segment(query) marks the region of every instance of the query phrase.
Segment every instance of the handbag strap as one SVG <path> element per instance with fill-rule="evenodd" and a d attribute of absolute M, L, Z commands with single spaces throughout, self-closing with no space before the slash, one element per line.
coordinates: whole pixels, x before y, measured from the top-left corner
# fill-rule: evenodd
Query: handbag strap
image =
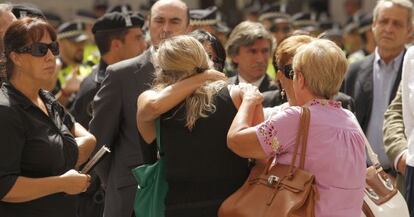
<path fill-rule="evenodd" d="M 300 169 L 304 169 L 305 158 L 307 146 L 308 133 L 309 129 L 310 117 L 310 112 L 309 108 L 305 107 L 301 107 L 301 114 L 298 131 L 295 145 L 294 152 L 291 163 L 289 167 L 288 176 L 291 177 L 295 171 L 294 171 L 297 154 L 300 146 L 302 147 L 301 153 L 300 164 Z M 268 162 L 267 162 L 265 170 L 265 174 L 268 174 L 272 165 L 274 161 L 275 157 L 274 156 L 270 158 L 269 158 Z"/>
<path fill-rule="evenodd" d="M 373 165 L 377 168 L 381 166 L 381 165 L 378 159 L 378 155 L 373 151 L 372 147 L 361 127 L 359 124 L 358 120 L 354 117 L 355 122 L 356 121 L 358 128 L 360 132 L 363 136 L 364 141 L 367 152 L 368 157 Z"/>
<path fill-rule="evenodd" d="M 160 118 L 157 118 L 156 121 L 156 142 L 158 153 L 158 157 L 159 159 L 162 155 L 163 157 L 164 152 L 163 147 L 161 141 L 161 134 L 160 130 L 161 132 L 160 123 Z"/>
<path fill-rule="evenodd" d="M 307 147 L 307 143 L 309 127 L 310 119 L 310 112 L 309 108 L 305 107 L 301 107 L 301 112 L 300 123 L 297 136 L 296 138 L 296 142 L 292 159 L 289 169 L 289 176 L 292 176 L 294 172 L 295 164 L 299 148 L 300 145 L 302 149 L 301 151 L 300 164 L 299 169 L 304 169 L 306 151 Z"/>

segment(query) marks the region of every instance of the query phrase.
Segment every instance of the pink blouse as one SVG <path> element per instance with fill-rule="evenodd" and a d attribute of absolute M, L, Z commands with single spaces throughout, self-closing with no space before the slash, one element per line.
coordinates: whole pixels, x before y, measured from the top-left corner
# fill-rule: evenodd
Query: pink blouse
<path fill-rule="evenodd" d="M 363 199 L 363 190 L 365 185 L 366 163 L 365 149 L 363 136 L 359 130 L 357 121 L 353 114 L 349 111 L 342 108 L 339 102 L 323 100 L 315 100 L 307 104 L 311 114 L 305 164 L 305 170 L 309 171 L 315 175 L 320 198 L 316 205 L 316 217 L 360 217 Z M 283 110 L 257 126 L 256 131 L 257 137 L 263 149 L 268 156 L 276 155 L 276 162 L 283 164 L 290 164 L 292 158 L 301 112 L 301 107 L 290 107 Z"/>

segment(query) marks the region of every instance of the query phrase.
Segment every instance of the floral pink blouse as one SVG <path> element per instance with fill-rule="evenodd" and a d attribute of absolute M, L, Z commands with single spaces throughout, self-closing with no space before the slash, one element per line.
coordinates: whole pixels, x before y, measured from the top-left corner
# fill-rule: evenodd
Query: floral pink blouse
<path fill-rule="evenodd" d="M 365 183 L 366 163 L 364 140 L 363 136 L 358 127 L 358 122 L 351 112 L 342 108 L 339 102 L 324 100 L 313 100 L 305 106 L 309 107 L 311 114 L 305 164 L 305 170 L 312 172 L 315 176 L 320 198 L 316 205 L 316 217 L 359 217 L 361 214 L 361 210 L 363 199 L 363 191 Z M 292 158 L 301 112 L 301 107 L 288 107 L 257 126 L 256 131 L 257 137 L 263 149 L 268 156 L 276 155 L 276 163 L 289 164 Z"/>

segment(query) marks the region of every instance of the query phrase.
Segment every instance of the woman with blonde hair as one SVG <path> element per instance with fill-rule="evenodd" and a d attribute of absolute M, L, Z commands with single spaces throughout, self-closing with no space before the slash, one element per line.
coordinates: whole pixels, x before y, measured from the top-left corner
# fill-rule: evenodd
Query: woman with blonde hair
<path fill-rule="evenodd" d="M 156 138 L 155 119 L 160 118 L 161 139 L 164 149 L 166 176 L 169 188 L 166 198 L 166 216 L 217 216 L 217 211 L 222 201 L 241 186 L 248 174 L 248 164 L 247 160 L 237 156 L 228 149 L 226 143 L 227 132 L 237 110 L 230 96 L 224 74 L 210 69 L 212 65 L 201 43 L 189 36 L 178 36 L 165 40 L 159 47 L 157 57 L 159 69 L 152 89 L 144 92 L 138 97 L 137 125 L 142 138 L 148 143 L 152 143 Z"/>
<path fill-rule="evenodd" d="M 354 115 L 349 111 L 342 108 L 340 104 L 332 99 L 338 92 L 347 69 L 347 60 L 342 50 L 331 41 L 323 39 L 315 39 L 310 42 L 299 47 L 293 59 L 292 81 L 293 91 L 297 106 L 285 108 L 258 125 L 254 123 L 255 117 L 263 115 L 262 98 L 256 91 L 249 91 L 244 92 L 241 105 L 228 133 L 228 144 L 231 150 L 240 156 L 258 159 L 264 159 L 275 155 L 277 164 L 290 164 L 292 157 L 301 114 L 300 106 L 310 108 L 310 121 L 304 169 L 315 175 L 316 183 L 320 196 L 315 208 L 316 216 L 321 217 L 339 217 L 360 216 L 363 198 L 363 191 L 365 183 L 365 169 L 366 171 L 364 136 Z"/>

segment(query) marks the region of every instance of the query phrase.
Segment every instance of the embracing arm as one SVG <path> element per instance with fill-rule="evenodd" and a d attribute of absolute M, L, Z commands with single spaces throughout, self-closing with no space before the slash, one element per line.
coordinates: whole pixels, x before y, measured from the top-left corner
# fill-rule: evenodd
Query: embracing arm
<path fill-rule="evenodd" d="M 227 77 L 222 73 L 214 70 L 210 70 L 190 77 L 169 86 L 160 91 L 148 90 L 144 92 L 138 97 L 137 104 L 137 126 L 143 138 L 147 143 L 151 143 L 155 138 L 155 127 L 154 120 L 164 113 L 168 111 L 181 102 L 188 96 L 192 94 L 194 91 L 208 80 L 223 80 Z"/>
<path fill-rule="evenodd" d="M 247 92 L 244 92 L 242 101 L 238 111 L 230 127 L 227 137 L 227 142 L 228 146 L 232 151 L 240 156 L 248 158 L 262 159 L 267 157 L 260 144 L 258 139 L 256 135 L 255 120 L 256 113 L 261 112 L 263 115 L 263 109 L 261 104 L 263 99 L 260 93 L 256 90 L 252 90 Z"/>

